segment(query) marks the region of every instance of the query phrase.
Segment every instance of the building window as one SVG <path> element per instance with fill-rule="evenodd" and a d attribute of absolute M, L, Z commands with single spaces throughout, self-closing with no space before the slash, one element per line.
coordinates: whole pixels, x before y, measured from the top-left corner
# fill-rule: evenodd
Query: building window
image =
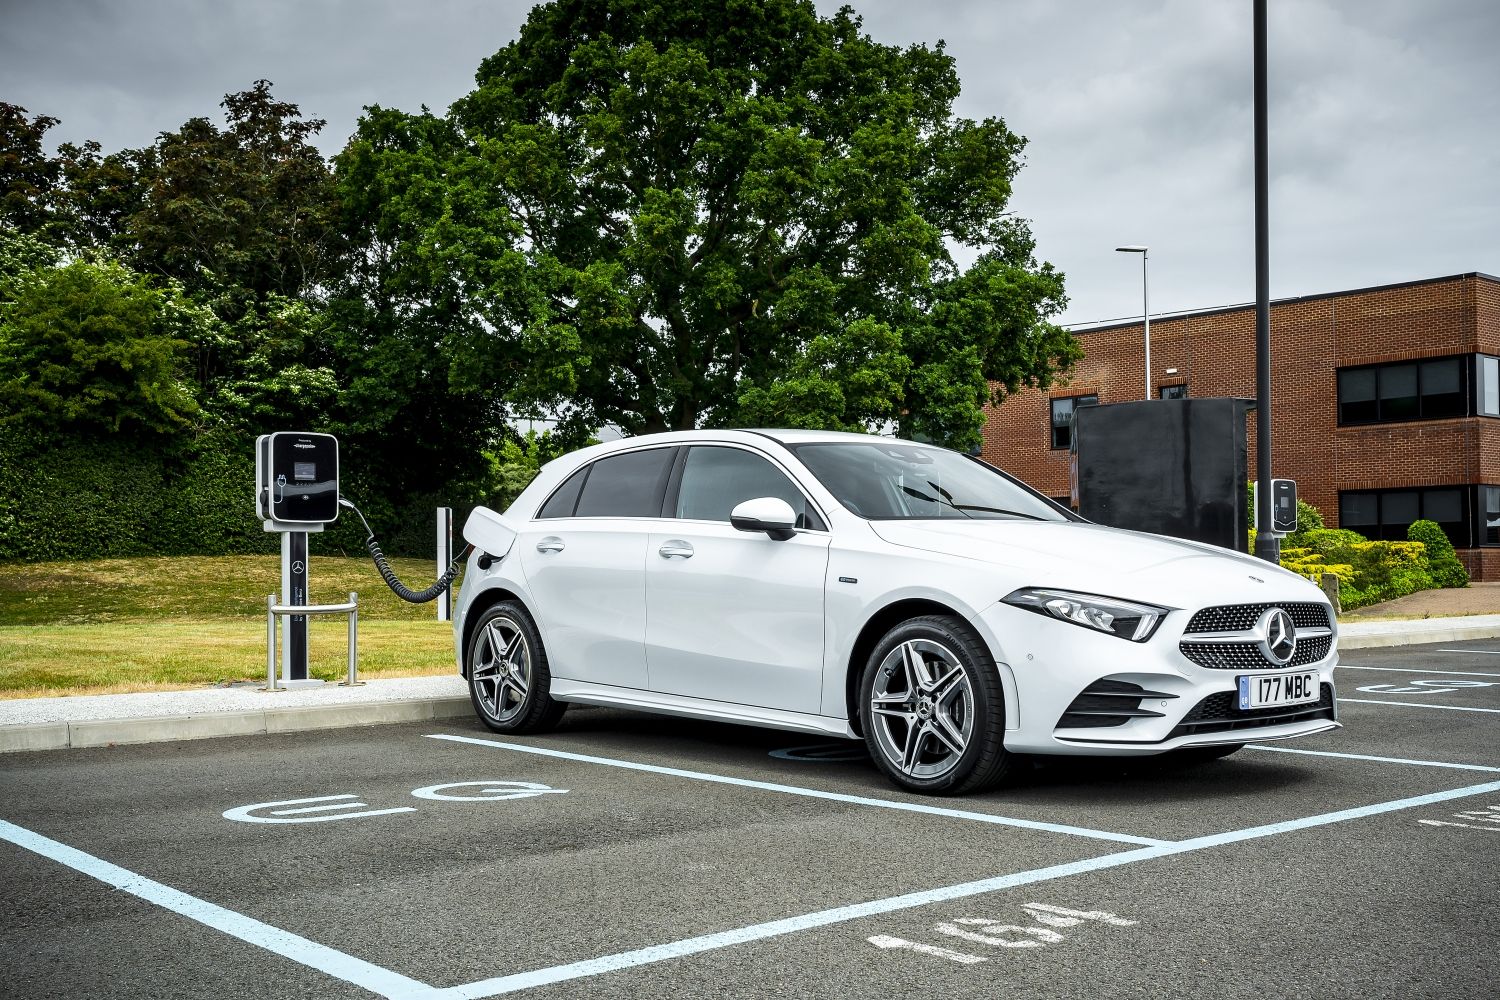
<path fill-rule="evenodd" d="M 1480 486 L 1479 490 L 1483 501 L 1483 522 L 1481 526 L 1480 540 L 1482 545 L 1500 545 L 1500 487 L 1492 486 Z"/>
<path fill-rule="evenodd" d="M 1072 432 L 1074 415 L 1078 407 L 1098 404 L 1098 394 L 1051 399 L 1050 423 L 1051 433 L 1051 446 L 1052 450 L 1065 449 L 1071 447 L 1073 436 Z"/>
<path fill-rule="evenodd" d="M 1343 425 L 1466 416 L 1468 412 L 1465 372 L 1468 367 L 1462 357 L 1340 369 L 1337 376 L 1339 423 Z M 1500 416 L 1500 385 L 1496 385 L 1496 409 Z M 1500 367 L 1495 372 L 1500 378 Z"/>
<path fill-rule="evenodd" d="M 1159 399 L 1183 399 L 1188 397 L 1187 384 L 1185 383 L 1159 386 Z"/>
<path fill-rule="evenodd" d="M 1466 513 L 1471 487 L 1454 486 L 1437 488 L 1339 492 L 1340 526 L 1375 540 L 1405 541 L 1412 522 L 1421 519 L 1434 521 L 1441 527 L 1456 547 L 1466 548 L 1472 545 Z M 1494 515 L 1500 523 L 1500 510 Z M 1500 505 L 1500 495 L 1494 499 Z"/>
<path fill-rule="evenodd" d="M 1476 358 L 1476 376 L 1475 411 L 1478 415 L 1491 416 L 1500 416 L 1500 358 L 1478 354 Z"/>

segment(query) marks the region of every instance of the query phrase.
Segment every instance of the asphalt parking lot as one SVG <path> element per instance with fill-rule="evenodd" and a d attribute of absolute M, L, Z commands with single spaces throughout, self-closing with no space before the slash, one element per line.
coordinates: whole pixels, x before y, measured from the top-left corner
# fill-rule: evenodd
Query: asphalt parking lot
<path fill-rule="evenodd" d="M 571 711 L 558 732 L 537 738 L 500 738 L 467 721 L 0 756 L 0 954 L 7 956 L 0 997 L 490 997 L 1149 997 L 1495 996 L 1500 978 L 1500 640 L 1350 652 L 1338 674 L 1342 730 L 1189 768 L 1091 761 L 1034 766 L 1013 788 L 966 799 L 926 799 L 900 794 L 851 746 L 769 731 L 594 710 Z"/>

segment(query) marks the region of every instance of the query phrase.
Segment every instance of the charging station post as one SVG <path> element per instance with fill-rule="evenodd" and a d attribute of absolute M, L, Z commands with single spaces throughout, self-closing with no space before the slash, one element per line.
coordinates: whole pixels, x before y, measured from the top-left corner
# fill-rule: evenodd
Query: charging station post
<path fill-rule="evenodd" d="M 308 535 L 337 520 L 339 508 L 338 445 L 333 435 L 305 432 L 281 432 L 258 437 L 256 451 L 256 510 L 265 531 L 281 533 L 281 593 L 292 607 L 308 606 Z M 290 615 L 282 631 L 281 655 L 282 675 L 286 684 L 322 683 L 308 679 L 308 617 L 304 614 Z"/>

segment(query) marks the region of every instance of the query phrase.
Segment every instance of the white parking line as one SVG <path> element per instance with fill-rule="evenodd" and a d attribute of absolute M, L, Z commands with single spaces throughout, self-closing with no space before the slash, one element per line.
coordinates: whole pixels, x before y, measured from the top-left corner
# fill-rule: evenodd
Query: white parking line
<path fill-rule="evenodd" d="M 1246 749 L 1259 751 L 1319 756 L 1376 762 L 1500 773 L 1500 767 L 1409 759 L 1336 752 L 1308 750 L 1266 745 L 1249 745 Z"/>
<path fill-rule="evenodd" d="M 1468 671 L 1444 671 L 1425 669 L 1418 669 L 1394 667 L 1381 667 L 1339 663 L 1337 669 L 1348 669 L 1371 670 L 1391 672 L 1439 674 L 1445 676 L 1467 676 L 1500 677 L 1500 674 Z"/>
<path fill-rule="evenodd" d="M 1435 709 L 1500 714 L 1500 709 L 1444 705 L 1395 701 L 1344 698 L 1340 697 L 1337 701 L 1346 702 Z"/>
<path fill-rule="evenodd" d="M 1171 842 L 1146 837 L 1008 817 L 987 813 L 845 794 L 804 787 L 765 782 L 610 758 L 601 757 L 508 742 L 449 734 L 428 734 L 428 738 L 492 747 L 562 759 L 608 766 L 813 798 L 1036 830 L 1129 844 L 1157 846 Z"/>
<path fill-rule="evenodd" d="M 831 909 L 558 966 L 492 978 L 436 991 L 436 1000 L 477 1000 L 550 984 L 583 978 L 861 918 L 1010 888 L 1248 840 L 1461 798 L 1500 791 L 1500 781 L 1472 786 L 1156 846 L 1115 853 L 1081 861 Z"/>
<path fill-rule="evenodd" d="M 417 1000 L 431 997 L 435 991 L 431 986 L 244 915 L 197 898 L 19 826 L 0 819 L 0 838 L 135 896 L 241 940 L 384 997 Z"/>
<path fill-rule="evenodd" d="M 1436 650 L 1436 652 L 1448 653 L 1465 654 L 1500 655 L 1500 650 L 1461 649 L 1444 648 Z"/>

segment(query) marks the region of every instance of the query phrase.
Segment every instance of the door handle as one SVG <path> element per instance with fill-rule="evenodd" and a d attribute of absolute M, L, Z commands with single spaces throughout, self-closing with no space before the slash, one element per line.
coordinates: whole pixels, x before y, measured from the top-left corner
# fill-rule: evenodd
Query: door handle
<path fill-rule="evenodd" d="M 563 540 L 556 536 L 546 536 L 537 542 L 536 547 L 537 551 L 542 552 L 560 552 L 565 548 L 565 544 Z"/>
<path fill-rule="evenodd" d="M 665 558 L 689 558 L 693 556 L 695 550 L 691 544 L 684 540 L 674 539 L 667 541 L 660 546 L 659 551 L 660 555 Z"/>

